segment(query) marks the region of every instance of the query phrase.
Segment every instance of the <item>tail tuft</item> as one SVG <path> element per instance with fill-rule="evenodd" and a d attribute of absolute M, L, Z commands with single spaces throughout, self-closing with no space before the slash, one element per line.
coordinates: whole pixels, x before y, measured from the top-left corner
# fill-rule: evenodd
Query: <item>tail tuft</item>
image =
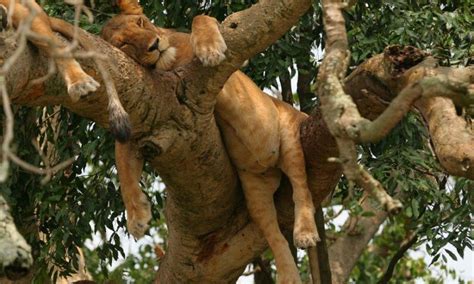
<path fill-rule="evenodd" d="M 123 108 L 115 107 L 109 107 L 109 120 L 110 130 L 115 139 L 122 143 L 126 142 L 130 139 L 131 135 L 131 124 L 128 115 Z"/>

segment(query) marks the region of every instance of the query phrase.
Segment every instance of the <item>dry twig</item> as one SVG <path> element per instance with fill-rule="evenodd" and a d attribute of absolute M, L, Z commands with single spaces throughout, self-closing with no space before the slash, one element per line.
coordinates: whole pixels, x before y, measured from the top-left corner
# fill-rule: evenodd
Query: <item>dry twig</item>
<path fill-rule="evenodd" d="M 4 182 L 8 178 L 9 162 L 11 161 L 26 170 L 39 175 L 46 175 L 42 182 L 43 184 L 49 181 L 54 174 L 70 165 L 74 162 L 75 158 L 71 158 L 52 167 L 51 166 L 37 144 L 33 142 L 38 152 L 42 159 L 45 168 L 40 168 L 29 163 L 16 156 L 11 146 L 14 138 L 14 117 L 9 98 L 6 86 L 6 75 L 18 59 L 21 54 L 27 46 L 27 39 L 32 38 L 40 40 L 48 44 L 58 52 L 53 53 L 53 57 L 78 57 L 83 58 L 98 57 L 102 58 L 101 56 L 91 51 L 83 52 L 73 52 L 78 45 L 77 34 L 79 20 L 81 13 L 85 13 L 91 22 L 93 19 L 92 13 L 83 4 L 83 0 L 71 0 L 67 2 L 75 6 L 75 12 L 74 25 L 75 33 L 71 43 L 67 44 L 65 48 L 59 49 L 50 39 L 33 32 L 31 28 L 32 23 L 38 12 L 35 8 L 33 0 L 26 0 L 22 2 L 29 10 L 28 16 L 21 22 L 17 29 L 16 35 L 18 44 L 16 49 L 10 57 L 5 62 L 0 70 L 0 90 L 2 98 L 2 104 L 5 116 L 4 134 L 1 147 L 0 176 L 0 182 Z M 48 70 L 47 74 L 30 82 L 29 86 L 40 83 L 46 80 L 56 72 L 56 68 L 52 57 L 50 58 Z M 10 25 L 14 11 L 15 1 L 10 1 L 8 12 L 8 24 Z M 98 67 L 105 80 L 108 91 L 116 89 L 114 87 L 110 88 L 109 83 L 107 83 L 107 69 Z"/>

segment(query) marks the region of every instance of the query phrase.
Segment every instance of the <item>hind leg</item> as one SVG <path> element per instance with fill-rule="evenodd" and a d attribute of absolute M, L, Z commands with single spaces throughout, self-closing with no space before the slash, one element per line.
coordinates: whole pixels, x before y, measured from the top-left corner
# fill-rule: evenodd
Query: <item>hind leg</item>
<path fill-rule="evenodd" d="M 93 79 L 93 78 L 84 72 L 76 60 L 72 58 L 55 58 L 55 62 L 59 70 L 65 81 L 69 95 L 73 101 L 77 101 L 83 96 L 91 92 L 96 91 L 100 84 Z M 37 3 L 32 0 L 32 9 L 36 10 L 36 14 L 32 22 L 31 29 L 32 31 L 41 37 L 30 37 L 29 39 L 33 44 L 46 53 L 48 57 L 53 58 L 65 46 L 55 35 L 50 27 L 49 18 Z M 22 20 L 26 19 L 30 14 L 30 10 L 26 7 L 15 1 L 13 17 L 12 16 L 13 26 L 17 28 Z M 5 10 L 9 5 L 11 0 L 0 0 L 0 4 Z"/>
<path fill-rule="evenodd" d="M 116 165 L 120 183 L 121 193 L 127 213 L 127 226 L 129 233 L 138 239 L 142 237 L 148 228 L 148 223 L 151 219 L 151 207 L 146 195 L 142 191 L 139 184 L 143 166 L 143 161 L 137 157 L 131 142 L 125 143 L 115 142 L 115 151 Z"/>
<path fill-rule="evenodd" d="M 280 183 L 280 171 L 276 170 L 269 170 L 263 174 L 256 174 L 245 172 L 239 172 L 240 179 L 243 187 L 248 209 L 251 217 L 253 221 L 262 232 L 272 251 L 276 262 L 278 283 L 285 284 L 292 284 L 301 283 L 298 271 L 287 242 L 279 228 L 276 210 L 274 204 L 273 195 Z"/>
<path fill-rule="evenodd" d="M 299 124 L 285 125 L 282 127 L 281 140 L 281 148 L 279 165 L 282 170 L 289 178 L 293 189 L 293 198 L 295 205 L 294 244 L 300 248 L 305 248 L 315 246 L 317 241 L 319 241 L 319 235 L 316 226 L 314 216 L 315 211 L 310 191 L 307 182 L 307 177 L 305 167 L 304 155 L 300 141 L 299 130 Z"/>

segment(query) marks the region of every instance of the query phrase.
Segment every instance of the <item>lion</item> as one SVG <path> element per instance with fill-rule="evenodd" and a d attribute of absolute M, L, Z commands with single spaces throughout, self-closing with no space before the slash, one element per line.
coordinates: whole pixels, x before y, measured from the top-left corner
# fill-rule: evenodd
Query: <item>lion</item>
<path fill-rule="evenodd" d="M 67 23 L 60 21 L 56 21 L 53 29 L 52 20 L 36 2 L 31 0 L 24 3 L 23 5 L 21 0 L 0 0 L 0 14 L 2 14 L 2 25 L 7 25 L 12 24 L 14 28 L 18 28 L 24 20 L 32 16 L 31 27 L 32 34 L 28 34 L 28 39 L 41 51 L 45 53 L 48 57 L 54 59 L 57 69 L 61 75 L 66 85 L 68 94 L 73 102 L 77 102 L 83 97 L 96 91 L 101 85 L 84 71 L 76 60 L 71 57 L 64 57 L 60 54 L 67 46 L 52 32 L 65 29 L 70 29 Z M 123 142 L 129 139 L 131 129 L 128 117 L 115 91 L 108 89 L 110 128 L 113 135 L 116 139 Z M 6 23 L 6 15 L 11 13 L 11 23 Z"/>
<path fill-rule="evenodd" d="M 242 186 L 251 218 L 262 232 L 274 254 L 277 268 L 279 283 L 301 283 L 297 267 L 293 259 L 287 242 L 279 228 L 273 196 L 280 184 L 282 172 L 287 175 L 293 187 L 293 199 L 295 203 L 295 223 L 293 232 L 295 245 L 301 248 L 315 246 L 319 238 L 314 219 L 314 207 L 308 186 L 303 152 L 300 140 L 300 124 L 308 117 L 289 105 L 266 94 L 248 77 L 240 71 L 236 71 L 230 77 L 217 97 L 215 109 L 216 120 L 222 133 L 226 148 L 238 173 Z M 122 0 L 118 2 L 121 12 L 107 22 L 102 31 L 102 37 L 142 65 L 167 71 L 188 64 L 197 56 L 203 65 L 215 66 L 225 59 L 226 44 L 219 30 L 219 25 L 216 19 L 204 15 L 198 16 L 193 20 L 191 34 L 182 33 L 167 29 L 156 27 L 143 13 L 142 8 L 136 0 Z M 122 193 L 128 216 L 128 230 L 136 237 L 141 237 L 149 226 L 147 224 L 151 217 L 149 204 L 139 185 L 140 178 L 144 161 L 136 153 L 132 143 L 116 143 L 116 153 L 117 167 Z"/>

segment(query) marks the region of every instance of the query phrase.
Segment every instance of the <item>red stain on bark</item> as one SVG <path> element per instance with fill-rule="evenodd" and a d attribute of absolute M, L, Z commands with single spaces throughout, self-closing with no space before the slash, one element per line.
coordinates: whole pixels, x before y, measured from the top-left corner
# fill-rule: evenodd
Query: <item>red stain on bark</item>
<path fill-rule="evenodd" d="M 221 254 L 225 252 L 229 247 L 228 243 L 227 242 L 223 244 L 219 244 L 219 234 L 215 232 L 210 234 L 203 238 L 202 243 L 202 248 L 197 258 L 197 262 L 205 262 L 217 254 Z"/>
<path fill-rule="evenodd" d="M 26 102 L 35 100 L 36 99 L 44 95 L 45 89 L 44 84 L 40 83 L 42 84 L 36 84 L 30 87 L 30 89 L 26 96 L 25 96 L 21 99 L 26 101 Z"/>

